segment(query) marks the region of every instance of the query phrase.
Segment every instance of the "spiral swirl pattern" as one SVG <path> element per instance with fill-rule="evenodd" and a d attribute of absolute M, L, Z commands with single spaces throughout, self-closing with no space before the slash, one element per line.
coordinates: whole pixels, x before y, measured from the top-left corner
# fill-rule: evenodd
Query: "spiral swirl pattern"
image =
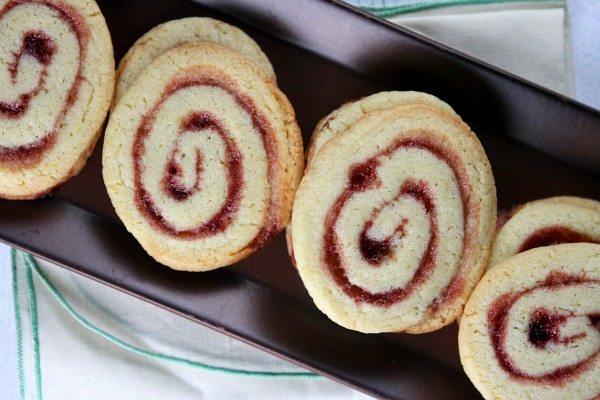
<path fill-rule="evenodd" d="M 0 117 L 7 122 L 3 131 L 4 137 L 0 146 L 0 163 L 33 163 L 54 143 L 56 132 L 63 120 L 67 111 L 77 99 L 90 32 L 82 17 L 75 9 L 64 3 L 47 1 L 22 1 L 14 0 L 8 2 L 0 11 L 0 23 L 6 27 L 0 29 L 4 32 L 12 31 L 21 37 L 19 48 L 11 51 L 12 59 L 7 68 L 9 73 L 12 90 L 3 93 L 0 102 Z M 18 137 L 9 133 L 14 132 L 27 132 L 27 126 L 32 124 L 32 119 L 49 128 L 44 131 Z M 14 32 L 14 27 L 23 20 L 21 16 L 32 10 L 36 10 L 36 18 L 27 18 L 27 24 L 19 26 L 20 33 Z M 62 49 L 68 45 L 62 35 L 74 36 L 70 44 L 75 49 Z M 59 28 L 48 22 L 47 18 L 57 18 L 61 23 Z M 43 114 L 29 109 L 34 107 L 48 107 Z M 73 65 L 66 73 L 60 69 L 64 65 Z M 63 92 L 55 93 L 53 88 L 64 86 Z M 5 35 L 3 40 L 14 39 L 12 35 Z M 56 83 L 66 80 L 69 84 L 63 86 Z M 57 44 L 56 36 L 61 36 L 61 46 Z M 46 120 L 41 122 L 40 116 Z"/>
<path fill-rule="evenodd" d="M 293 212 L 292 241 L 298 269 L 317 306 L 336 322 L 344 326 L 365 332 L 402 331 L 422 332 L 436 329 L 452 321 L 474 282 L 481 273 L 491 239 L 491 221 L 495 222 L 494 199 L 480 199 L 493 191 L 493 182 L 486 159 L 474 136 L 455 114 L 425 104 L 394 107 L 367 114 L 328 142 L 314 156 L 299 190 Z M 474 164 L 484 174 L 475 174 Z"/>
<path fill-rule="evenodd" d="M 579 243 L 537 248 L 514 256 L 499 264 L 486 275 L 475 291 L 465 310 L 465 316 L 461 321 L 459 340 L 461 356 L 466 371 L 485 398 L 521 398 L 534 397 L 554 399 L 596 399 L 600 394 L 600 382 L 597 378 L 600 371 L 600 245 Z"/>
<path fill-rule="evenodd" d="M 384 159 L 399 151 L 410 152 L 425 153 L 422 157 L 433 157 L 443 164 L 443 168 L 448 170 L 447 180 L 453 183 L 466 182 L 462 185 L 456 185 L 461 203 L 462 212 L 458 220 L 444 225 L 458 227 L 463 237 L 466 222 L 469 218 L 467 206 L 471 189 L 464 170 L 461 166 L 452 164 L 455 157 L 427 140 L 410 139 L 397 141 L 386 149 L 362 163 L 351 166 L 349 171 L 348 186 L 336 200 L 326 218 L 325 235 L 323 243 L 323 257 L 330 273 L 347 294 L 359 302 L 366 302 L 383 306 L 387 306 L 403 300 L 428 279 L 434 271 L 440 251 L 439 247 L 440 235 L 438 223 L 439 213 L 432 186 L 429 181 L 422 178 L 407 177 L 400 185 L 396 194 L 373 208 L 371 215 L 364 223 L 358 240 L 361 258 L 364 262 L 377 267 L 387 260 L 400 257 L 394 253 L 402 251 L 402 240 L 408 240 L 409 230 L 413 229 L 409 213 L 404 215 L 401 208 L 398 215 L 403 215 L 388 235 L 373 238 L 374 226 L 381 214 L 402 202 L 415 203 L 424 214 L 421 218 L 427 221 L 425 231 L 430 233 L 427 238 L 422 239 L 425 243 L 423 254 L 411 277 L 405 285 L 391 290 L 376 293 L 352 283 L 347 275 L 348 261 L 344 259 L 343 250 L 336 227 L 347 203 L 352 200 L 354 194 L 381 187 L 381 182 L 376 170 Z M 442 295 L 431 303 L 431 308 L 437 308 L 452 293 L 457 293 L 452 287 L 461 285 L 463 280 L 461 266 Z M 472 245 L 473 234 L 460 244 L 463 253 L 466 246 Z"/>
<path fill-rule="evenodd" d="M 291 210 L 291 194 L 295 189 L 293 168 L 301 163 L 301 140 L 289 103 L 268 77 L 252 63 L 240 55 L 217 44 L 205 43 L 178 47 L 164 54 L 148 67 L 115 108 L 107 128 L 103 158 L 103 171 L 108 191 L 117 212 L 127 227 L 150 254 L 162 263 L 177 269 L 194 270 L 207 270 L 230 264 L 248 255 L 268 242 L 286 223 Z"/>
<path fill-rule="evenodd" d="M 572 292 L 577 291 L 578 295 L 589 296 L 600 293 L 600 280 L 594 279 L 552 271 L 544 281 L 530 288 L 514 293 L 506 294 L 500 297 L 492 304 L 488 313 L 489 332 L 496 356 L 502 368 L 512 376 L 522 380 L 560 385 L 571 379 L 587 367 L 600 354 L 600 346 L 574 363 L 565 365 L 561 362 L 555 362 L 560 365 L 540 373 L 532 373 L 519 366 L 511 352 L 518 353 L 517 346 L 508 346 L 507 342 L 515 340 L 508 337 L 509 315 L 523 304 L 531 303 L 531 298 L 542 292 L 549 292 L 548 296 L 554 298 L 555 303 L 558 299 L 572 297 Z M 581 310 L 566 310 L 560 306 L 560 310 L 551 311 L 543 306 L 536 306 L 527 313 L 529 317 L 527 333 L 528 347 L 532 346 L 540 350 L 550 350 L 554 352 L 559 348 L 563 349 L 562 359 L 567 358 L 564 353 L 573 352 L 573 344 L 588 338 L 588 329 L 594 329 L 600 332 L 600 310 L 594 307 Z M 589 325 L 578 332 L 567 334 L 560 332 L 574 319 L 584 319 L 583 323 Z"/>
<path fill-rule="evenodd" d="M 3 177 L 0 184 L 0 198 L 33 198 L 45 193 L 80 170 L 95 144 L 111 98 L 114 84 L 114 63 L 110 38 L 102 15 L 94 2 L 39 0 L 0 0 L 0 60 L 0 84 L 3 89 L 0 95 L 0 173 Z"/>
<path fill-rule="evenodd" d="M 158 113 L 170 107 L 168 103 L 171 97 L 187 91 L 190 98 L 196 96 L 201 97 L 201 93 L 194 93 L 195 88 L 202 92 L 204 88 L 215 89 L 230 99 L 245 115 L 240 118 L 252 121 L 246 129 L 255 131 L 263 146 L 267 163 L 267 180 L 274 180 L 277 157 L 275 153 L 273 131 L 268 121 L 256 108 L 252 99 L 238 92 L 228 78 L 214 74 L 207 76 L 199 73 L 171 82 L 155 105 L 145 114 L 137 131 L 133 147 L 135 196 L 138 209 L 158 227 L 168 234 L 182 238 L 200 238 L 223 232 L 236 217 L 244 187 L 243 155 L 223 120 L 206 107 L 201 107 L 196 100 L 190 111 L 177 110 L 176 114 L 162 117 L 180 121 L 177 132 L 173 134 L 174 144 L 163 148 L 168 150 L 162 175 L 158 174 L 161 185 L 151 182 L 152 178 L 144 178 L 144 172 L 151 175 L 158 164 L 145 160 L 147 143 L 154 139 L 148 137 L 153 133 L 161 136 L 162 132 L 153 129 Z M 186 201 L 206 202 L 211 191 L 206 182 L 201 191 L 202 171 L 211 167 L 213 174 L 220 174 L 212 181 L 225 181 L 226 189 L 221 203 L 214 207 L 215 211 L 195 226 L 185 226 L 185 221 L 170 221 L 163 210 L 180 206 L 187 207 Z M 264 224 L 247 247 L 259 247 L 277 231 L 276 207 L 279 199 L 271 195 Z M 204 161 L 202 146 L 207 146 L 212 153 L 220 156 L 219 162 L 224 168 L 225 172 L 214 172 L 218 164 L 214 161 Z M 152 194 L 152 187 L 159 188 L 159 193 Z M 185 220 L 189 219 L 191 215 L 184 215 Z M 211 141 L 220 143 L 214 147 Z M 162 146 L 154 146 L 155 152 Z M 185 161 L 186 153 L 192 152 Z M 202 191 L 207 192 L 202 200 Z M 152 154 L 152 160 L 159 158 Z"/>

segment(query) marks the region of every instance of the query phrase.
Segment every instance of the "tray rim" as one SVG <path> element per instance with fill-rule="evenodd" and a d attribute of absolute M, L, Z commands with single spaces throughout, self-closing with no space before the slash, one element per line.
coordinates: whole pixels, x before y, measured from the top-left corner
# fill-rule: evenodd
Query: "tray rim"
<path fill-rule="evenodd" d="M 401 33 L 444 52 L 453 55 L 489 70 L 495 73 L 545 93 L 549 95 L 593 113 L 600 115 L 600 110 L 585 103 L 573 97 L 571 97 L 532 81 L 476 57 L 454 48 L 418 32 L 394 23 L 382 17 L 377 16 L 357 6 L 344 2 L 344 0 L 321 0 L 332 3 L 337 6 L 348 10 L 387 28 Z"/>
<path fill-rule="evenodd" d="M 342 378 L 335 372 L 336 368 L 330 368 L 312 360 L 301 360 L 294 355 L 292 351 L 283 351 L 269 341 L 254 340 L 226 323 L 216 323 L 209 317 L 200 317 L 196 314 L 190 313 L 139 292 L 132 286 L 121 285 L 94 273 L 94 268 L 81 267 L 68 262 L 68 256 L 64 257 L 55 256 L 51 251 L 58 252 L 55 245 L 45 249 L 43 245 L 33 244 L 28 240 L 21 240 L 7 237 L 4 232 L 0 231 L 0 242 L 45 260 L 60 268 L 64 268 L 81 276 L 120 291 L 136 298 L 240 341 L 320 375 L 377 398 L 388 399 L 410 399 L 415 397 L 396 397 L 382 390 Z M 251 293 L 251 297 L 246 297 L 242 300 L 252 300 L 252 296 L 270 296 L 285 303 L 283 308 L 287 313 L 291 309 L 304 315 L 306 321 L 321 320 L 325 318 L 319 312 L 291 299 L 272 289 L 227 269 L 219 269 L 209 273 L 224 275 L 228 281 L 242 282 Z M 425 355 L 396 344 L 391 349 L 394 354 L 400 353 L 414 357 L 414 361 L 421 366 L 421 371 L 427 366 L 427 370 L 424 376 L 418 376 L 421 382 L 416 387 L 420 389 L 425 383 L 438 378 L 443 373 L 442 381 L 454 382 L 455 389 L 465 391 L 460 382 L 455 382 L 456 378 L 464 377 L 458 372 Z M 79 220 L 83 217 L 100 218 L 106 223 L 114 226 L 119 224 L 75 205 L 61 198 L 50 198 L 39 201 L 27 202 L 34 214 L 37 210 L 34 203 L 45 202 L 45 206 L 62 208 L 59 218 L 68 220 L 72 219 Z M 325 325 L 338 333 L 363 337 L 360 333 L 344 329 L 327 320 Z M 376 349 L 387 347 L 391 344 L 385 337 L 370 335 Z M 160 265 L 165 275 L 182 274 L 181 270 L 176 272 Z M 6 205 L 14 204 L 13 201 L 0 200 L 0 211 Z M 39 238 L 42 229 L 33 233 L 29 238 Z M 77 235 L 86 235 L 85 230 L 77 232 Z M 142 266 L 143 270 L 149 266 Z M 455 379 L 448 379 L 449 375 Z M 69 214 L 79 214 L 74 216 Z"/>
<path fill-rule="evenodd" d="M 434 49 L 458 62 L 478 70 L 493 77 L 500 77 L 504 80 L 527 90 L 531 93 L 542 95 L 543 99 L 557 102 L 563 108 L 574 108 L 589 118 L 596 119 L 600 124 L 600 110 L 548 88 L 457 50 L 424 35 L 393 23 L 341 0 L 303 0 L 309 3 L 321 3 L 330 5 L 338 10 L 360 18 L 372 24 L 401 36 L 407 37 L 429 49 Z M 276 37 L 292 44 L 359 73 L 365 75 L 364 71 L 352 67 L 340 62 L 335 56 L 327 55 L 303 45 L 295 36 L 284 30 L 277 30 L 276 32 L 266 31 L 252 18 L 236 15 L 237 5 L 247 3 L 247 0 L 191 0 L 196 3 L 207 6 L 245 23 L 265 33 Z M 600 176 L 600 160 L 596 160 L 589 154 L 576 158 L 558 142 L 548 143 L 543 140 L 532 140 L 526 136 L 518 136 L 509 131 L 507 135 L 520 143 L 558 159 L 570 165 Z M 600 148 L 600 134 L 593 144 L 595 148 Z M 259 4 L 265 0 L 255 0 Z"/>

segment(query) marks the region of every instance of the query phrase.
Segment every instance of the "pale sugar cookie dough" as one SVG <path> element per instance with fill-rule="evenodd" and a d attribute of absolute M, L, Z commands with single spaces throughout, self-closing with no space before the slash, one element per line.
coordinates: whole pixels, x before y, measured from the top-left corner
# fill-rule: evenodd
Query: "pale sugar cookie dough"
<path fill-rule="evenodd" d="M 340 108 L 322 121 L 312 141 L 307 170 L 298 190 L 293 210 L 291 230 L 292 249 L 299 274 L 318 308 L 335 322 L 347 328 L 367 333 L 405 331 L 411 333 L 429 332 L 449 324 L 460 315 L 466 299 L 483 273 L 489 254 L 496 218 L 495 187 L 490 165 L 476 136 L 448 105 L 432 96 L 411 92 L 405 94 L 387 93 L 371 96 Z"/>
<path fill-rule="evenodd" d="M 94 0 L 32 0 L 12 1 L 0 0 L 0 104 L 0 198 L 13 199 L 33 199 L 44 195 L 80 171 L 84 166 L 96 143 L 112 97 L 115 76 L 113 50 L 109 33 L 104 19 Z"/>
<path fill-rule="evenodd" d="M 461 361 L 466 373 L 485 399 L 504 400 L 522 399 L 571 400 L 599 399 L 600 392 L 600 244 L 576 243 L 535 248 L 506 259 L 487 272 L 470 297 L 461 320 L 458 341 Z"/>
<path fill-rule="evenodd" d="M 247 256 L 266 243 L 286 225 L 290 217 L 293 196 L 303 167 L 302 140 L 292 107 L 270 77 L 246 58 L 220 44 L 204 43 L 180 46 L 165 53 L 144 69 L 111 114 L 105 137 L 103 157 L 103 175 L 108 192 L 119 217 L 148 253 L 158 261 L 175 269 L 194 271 L 204 271 L 231 264 Z"/>

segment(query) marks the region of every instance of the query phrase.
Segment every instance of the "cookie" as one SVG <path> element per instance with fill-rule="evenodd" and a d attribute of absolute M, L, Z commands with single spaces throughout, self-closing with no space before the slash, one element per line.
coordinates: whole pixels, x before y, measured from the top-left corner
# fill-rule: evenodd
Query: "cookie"
<path fill-rule="evenodd" d="M 496 235 L 490 260 L 490 267 L 516 254 L 533 248 L 563 243 L 587 242 L 594 243 L 600 243 L 600 202 L 588 199 L 564 196 L 562 197 L 554 197 L 530 202 L 518 207 L 503 224 Z"/>
<path fill-rule="evenodd" d="M 402 105 L 419 104 L 428 105 L 432 107 L 438 107 L 440 110 L 454 113 L 453 109 L 447 104 L 436 97 L 425 93 L 412 91 L 389 91 L 387 92 L 381 92 L 367 96 L 358 100 L 346 103 L 326 116 L 321 119 L 317 124 L 310 139 L 306 154 L 307 165 L 306 169 L 310 168 L 311 161 L 326 142 L 341 133 L 345 132 L 346 128 L 357 121 L 368 112 L 387 109 Z M 292 225 L 290 222 L 286 229 L 286 240 L 288 252 L 294 266 L 293 245 L 291 238 Z"/>
<path fill-rule="evenodd" d="M 121 61 L 117 70 L 117 84 L 115 90 L 115 104 L 121 98 L 131 84 L 144 68 L 160 55 L 177 46 L 201 42 L 211 42 L 225 46 L 254 62 L 271 78 L 275 81 L 275 73 L 268 59 L 253 39 L 236 27 L 211 18 L 201 17 L 191 17 L 187 18 L 169 21 L 155 27 L 138 39 Z"/>
<path fill-rule="evenodd" d="M 110 103 L 114 86 L 114 60 L 111 39 L 104 19 L 95 1 L 63 0 L 59 1 L 41 0 L 1 0 L 0 5 L 0 85 L 0 192 L 0 198 L 13 199 L 33 199 L 44 195 L 80 171 L 92 151 L 97 140 Z"/>
<path fill-rule="evenodd" d="M 335 322 L 347 328 L 367 333 L 404 331 L 414 333 L 433 331 L 451 323 L 461 314 L 464 303 L 484 270 L 490 250 L 496 215 L 495 185 L 489 163 L 478 139 L 455 113 L 428 104 L 409 104 L 366 112 L 350 125 L 340 129 L 315 152 L 299 187 L 293 209 L 291 238 L 296 265 L 303 282 L 318 308 Z"/>
<path fill-rule="evenodd" d="M 466 305 L 459 329 L 459 348 L 461 361 L 467 374 L 485 399 L 555 399 L 586 400 L 600 398 L 600 294 L 600 245 L 584 243 L 564 244 L 532 249 L 508 258 L 486 273 Z"/>
<path fill-rule="evenodd" d="M 158 261 L 175 269 L 194 271 L 209 270 L 234 263 L 262 246 L 285 226 L 290 216 L 293 196 L 303 167 L 302 141 L 291 105 L 269 77 L 253 63 L 237 53 L 217 44 L 202 43 L 177 47 L 160 56 L 144 70 L 114 109 L 106 130 L 103 154 L 103 176 L 109 195 L 119 217 L 148 253 Z"/>
<path fill-rule="evenodd" d="M 433 96 L 426 93 L 411 91 L 389 91 L 387 92 L 380 92 L 345 104 L 320 120 L 317 125 L 311 137 L 307 152 L 307 165 L 309 165 L 314 156 L 325 143 L 337 135 L 344 132 L 346 128 L 356 122 L 365 114 L 374 111 L 387 109 L 402 105 L 419 104 L 427 105 L 438 108 L 443 111 L 454 113 L 454 111 L 448 104 Z"/>

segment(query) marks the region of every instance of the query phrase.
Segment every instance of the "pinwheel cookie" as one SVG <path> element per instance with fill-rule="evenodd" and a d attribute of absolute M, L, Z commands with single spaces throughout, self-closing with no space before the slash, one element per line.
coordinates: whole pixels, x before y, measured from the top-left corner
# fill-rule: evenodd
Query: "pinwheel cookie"
<path fill-rule="evenodd" d="M 490 267 L 515 254 L 534 248 L 556 244 L 582 242 L 600 243 L 600 202 L 589 199 L 563 196 L 534 201 L 516 208 L 510 217 L 499 230 L 494 241 L 492 255 L 490 259 Z"/>
<path fill-rule="evenodd" d="M 600 301 L 600 245 L 585 243 L 555 245 L 529 250 L 507 259 L 488 271 L 474 291 L 465 308 L 459 331 L 459 348 L 461 361 L 468 376 L 486 399 L 552 399 L 587 400 L 600 398 Z"/>
<path fill-rule="evenodd" d="M 269 77 L 253 63 L 237 53 L 217 44 L 204 43 L 177 47 L 164 54 L 144 69 L 114 109 L 107 127 L 103 155 L 103 171 L 105 183 L 114 207 L 127 228 L 156 260 L 175 269 L 201 271 L 228 265 L 248 255 L 261 246 L 284 227 L 289 219 L 293 197 L 303 166 L 301 137 L 291 105 Z"/>
<path fill-rule="evenodd" d="M 114 85 L 114 60 L 110 36 L 103 17 L 95 2 L 91 0 L 0 0 L 0 198 L 17 199 L 29 199 L 39 197 L 77 173 L 84 165 L 96 142 L 110 103 Z"/>
<path fill-rule="evenodd" d="M 476 136 L 446 104 L 432 97 L 412 93 L 404 96 L 420 97 L 419 101 L 391 102 L 386 109 L 384 101 L 371 109 L 366 105 L 384 97 L 401 98 L 398 94 L 380 94 L 343 107 L 332 114 L 342 118 L 325 120 L 317 131 L 308 168 L 297 193 L 293 211 L 291 240 L 297 268 L 308 291 L 318 307 L 336 323 L 361 332 L 428 332 L 449 324 L 459 316 L 467 297 L 482 274 L 488 258 L 496 217 L 495 187 L 489 163 Z M 319 148 L 320 135 L 330 136 Z M 344 107 L 357 109 L 348 114 Z M 325 128 L 333 131 L 320 133 Z"/>
<path fill-rule="evenodd" d="M 442 111 L 454 112 L 450 106 L 436 97 L 425 93 L 412 91 L 389 91 L 374 94 L 363 98 L 359 100 L 346 103 L 320 120 L 315 128 L 310 140 L 306 155 L 307 163 L 307 169 L 309 168 L 313 159 L 325 143 L 340 134 L 344 133 L 347 127 L 355 123 L 367 113 L 379 110 L 383 110 L 402 105 L 416 105 L 420 104 L 438 108 Z M 291 223 L 287 226 L 286 233 L 286 239 L 288 251 L 294 265 L 293 246 L 291 237 L 292 227 Z"/>
<path fill-rule="evenodd" d="M 360 99 L 356 101 L 348 102 L 321 119 L 318 123 L 311 137 L 307 152 L 307 164 L 310 165 L 312 159 L 324 144 L 339 134 L 345 132 L 347 127 L 355 123 L 367 113 L 379 110 L 383 110 L 402 105 L 416 105 L 421 104 L 436 108 L 442 111 L 446 111 L 454 114 L 454 110 L 446 103 L 434 96 L 426 93 L 411 91 L 388 91 L 374 94 Z"/>
<path fill-rule="evenodd" d="M 269 60 L 256 43 L 246 34 L 236 27 L 214 19 L 202 17 L 190 17 L 166 22 L 155 27 L 138 39 L 121 61 L 117 70 L 117 82 L 115 90 L 115 104 L 120 99 L 135 79 L 146 66 L 159 56 L 171 49 L 184 44 L 191 44 L 201 42 L 210 42 L 222 45 L 244 56 L 252 61 L 275 81 L 275 75 Z"/>

